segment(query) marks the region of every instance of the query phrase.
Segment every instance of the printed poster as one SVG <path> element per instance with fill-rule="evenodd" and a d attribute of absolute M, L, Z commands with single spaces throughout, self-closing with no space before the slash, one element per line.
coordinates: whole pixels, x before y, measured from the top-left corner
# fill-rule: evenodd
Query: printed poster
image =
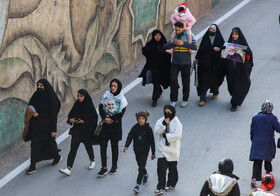
<path fill-rule="evenodd" d="M 115 114 L 120 112 L 121 99 L 120 101 L 120 99 L 106 98 L 105 101 L 104 107 L 104 111 L 110 116 L 114 115 Z"/>
<path fill-rule="evenodd" d="M 224 45 L 226 48 L 222 50 L 221 55 L 222 58 L 225 58 L 234 61 L 238 62 L 243 63 L 245 62 L 246 54 L 246 52 L 242 51 L 247 49 L 247 46 L 240 45 L 226 42 Z"/>

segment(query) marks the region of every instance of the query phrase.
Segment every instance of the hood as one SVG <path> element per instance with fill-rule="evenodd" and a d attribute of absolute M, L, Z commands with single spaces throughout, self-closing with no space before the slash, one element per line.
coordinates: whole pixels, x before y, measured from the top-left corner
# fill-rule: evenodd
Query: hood
<path fill-rule="evenodd" d="M 213 174 L 209 176 L 207 180 L 209 184 L 209 186 L 211 190 L 215 195 L 220 196 L 226 196 L 232 189 L 236 183 L 236 179 L 230 177 L 225 175 L 219 174 Z"/>

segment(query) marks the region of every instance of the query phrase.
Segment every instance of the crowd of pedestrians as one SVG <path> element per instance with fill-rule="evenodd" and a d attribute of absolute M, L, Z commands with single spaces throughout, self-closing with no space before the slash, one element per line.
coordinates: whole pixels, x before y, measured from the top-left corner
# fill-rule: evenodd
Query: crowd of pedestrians
<path fill-rule="evenodd" d="M 180 155 L 180 143 L 183 127 L 179 119 L 176 115 L 176 107 L 178 100 L 178 93 L 179 87 L 178 76 L 181 72 L 182 84 L 182 100 L 180 107 L 187 107 L 190 89 L 190 79 L 192 67 L 191 55 L 197 50 L 193 63 L 196 67 L 198 84 L 196 89 L 199 97 L 198 105 L 203 107 L 206 103 L 206 96 L 209 89 L 213 100 L 218 99 L 219 89 L 226 76 L 228 90 L 231 96 L 231 111 L 236 111 L 238 106 L 242 104 L 249 90 L 251 82 L 250 77 L 253 65 L 253 54 L 241 30 L 237 27 L 233 28 L 228 40 L 229 43 L 245 46 L 245 59 L 241 62 L 221 58 L 221 54 L 225 47 L 225 41 L 219 28 L 216 24 L 212 24 L 204 35 L 199 47 L 194 36 L 190 30 L 195 21 L 185 3 L 178 6 L 171 18 L 174 29 L 168 41 L 160 30 L 153 30 L 152 38 L 142 49 L 143 54 L 146 58 L 147 62 L 139 76 L 143 78 L 143 85 L 153 83 L 152 107 L 156 107 L 163 90 L 170 87 L 170 103 L 163 108 L 163 116 L 158 120 L 153 128 L 148 124 L 149 111 L 142 111 L 136 112 L 136 119 L 137 123 L 133 126 L 128 134 L 123 151 L 125 153 L 132 142 L 138 169 L 138 173 L 133 191 L 139 193 L 141 185 L 147 183 L 149 177 L 146 164 L 151 149 L 151 160 L 157 159 L 157 169 L 158 181 L 155 194 L 159 195 L 171 191 L 175 188 L 179 178 L 177 167 Z M 89 169 L 95 169 L 95 159 L 92 143 L 93 137 L 98 137 L 101 159 L 101 169 L 98 173 L 98 177 L 102 178 L 108 173 L 107 162 L 107 148 L 110 140 L 112 159 L 111 169 L 109 173 L 114 176 L 118 171 L 119 141 L 122 141 L 122 119 L 125 113 L 128 103 L 122 92 L 122 84 L 117 78 L 110 81 L 109 90 L 105 92 L 98 107 L 101 120 L 98 125 L 98 116 L 90 95 L 85 89 L 80 89 L 77 93 L 77 99 L 69 113 L 67 123 L 72 126 L 69 133 L 72 137 L 66 168 L 58 171 L 70 177 L 79 144 L 83 143 L 89 158 Z M 56 134 L 57 115 L 60 109 L 60 102 L 50 83 L 46 79 L 42 79 L 37 82 L 37 90 L 29 101 L 25 116 L 25 130 L 23 138 L 26 142 L 31 140 L 31 164 L 26 174 L 30 175 L 36 171 L 36 163 L 43 160 L 53 159 L 53 165 L 61 164 L 62 158 L 55 140 Z M 274 178 L 270 173 L 272 169 L 272 162 L 276 151 L 274 132 L 280 132 L 280 125 L 276 116 L 272 114 L 273 105 L 270 101 L 266 101 L 262 104 L 260 113 L 253 117 L 251 125 L 250 138 L 252 142 L 250 161 L 253 161 L 253 169 L 251 183 L 252 189 L 257 187 L 256 181 L 262 181 L 262 189 L 257 189 L 250 195 L 262 195 L 259 193 L 269 193 L 273 195 L 278 195 L 272 192 L 275 182 Z M 233 174 L 233 161 L 228 158 L 219 161 L 218 170 L 209 176 L 205 182 L 200 192 L 201 196 L 211 195 L 230 196 L 241 195 L 237 181 L 239 178 Z M 267 175 L 262 178 L 262 164 L 263 160 Z"/>

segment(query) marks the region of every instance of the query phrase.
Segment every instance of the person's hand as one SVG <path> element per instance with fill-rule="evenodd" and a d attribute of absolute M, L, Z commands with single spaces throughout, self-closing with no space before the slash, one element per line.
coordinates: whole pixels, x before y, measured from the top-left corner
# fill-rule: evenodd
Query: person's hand
<path fill-rule="evenodd" d="M 124 154 L 128 149 L 128 147 L 125 147 L 123 150 Z"/>
<path fill-rule="evenodd" d="M 105 118 L 104 121 L 106 124 L 112 124 L 113 122 L 113 120 L 109 118 Z"/>
<path fill-rule="evenodd" d="M 74 123 L 76 122 L 75 118 L 71 118 L 70 120 L 69 118 L 69 122 L 73 124 Z"/>
<path fill-rule="evenodd" d="M 80 119 L 75 122 L 79 124 L 83 123 L 85 122 L 81 119 Z"/>
<path fill-rule="evenodd" d="M 220 49 L 219 47 L 213 47 L 213 50 L 217 52 L 221 50 Z"/>
<path fill-rule="evenodd" d="M 198 60 L 197 59 L 193 59 L 193 63 L 198 62 Z"/>
<path fill-rule="evenodd" d="M 51 137 L 56 137 L 57 133 L 58 132 L 51 132 Z"/>
<path fill-rule="evenodd" d="M 39 115 L 36 111 L 33 115 L 33 117 L 37 117 Z"/>
<path fill-rule="evenodd" d="M 170 118 L 166 118 L 165 121 L 168 125 L 170 122 Z"/>
<path fill-rule="evenodd" d="M 156 155 L 152 155 L 151 158 L 151 160 L 154 160 L 156 157 Z"/>
<path fill-rule="evenodd" d="M 181 46 L 185 43 L 183 41 L 178 39 L 179 40 L 175 40 L 176 44 L 176 45 Z"/>

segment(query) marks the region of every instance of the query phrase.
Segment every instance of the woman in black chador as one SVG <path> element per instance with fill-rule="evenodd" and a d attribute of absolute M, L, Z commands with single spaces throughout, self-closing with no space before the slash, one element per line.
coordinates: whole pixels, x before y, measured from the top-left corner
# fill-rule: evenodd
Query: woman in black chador
<path fill-rule="evenodd" d="M 242 32 L 239 27 L 234 27 L 230 36 L 228 42 L 240 45 L 247 46 L 247 50 L 243 50 L 246 52 L 245 62 L 243 63 L 238 62 L 226 59 L 225 58 L 226 73 L 226 77 L 228 86 L 228 90 L 231 96 L 232 96 L 231 100 L 232 108 L 231 106 L 231 111 L 235 111 L 237 110 L 237 106 L 241 106 L 241 105 L 245 98 L 249 90 L 251 83 L 250 79 L 250 75 L 253 65 L 253 54 Z"/>
<path fill-rule="evenodd" d="M 59 150 L 56 143 L 55 139 L 57 131 L 57 116 L 60 109 L 61 104 L 57 96 L 49 82 L 45 79 L 42 79 L 37 82 L 37 91 L 33 95 L 30 100 L 28 105 L 33 108 L 35 112 L 29 122 L 29 128 L 31 139 L 31 163 L 29 168 L 25 173 L 29 175 L 36 171 L 36 163 L 45 160 L 54 159 L 52 165 L 57 165 L 61 162 L 62 158 L 59 154 Z"/>
<path fill-rule="evenodd" d="M 84 144 L 86 150 L 89 157 L 90 163 L 88 169 L 95 169 L 95 161 L 91 138 L 96 127 L 98 118 L 97 113 L 92 101 L 91 97 L 85 89 L 80 89 L 77 94 L 78 98 L 68 115 L 68 119 L 67 123 L 68 123 L 74 126 L 71 129 L 72 138 L 71 141 L 71 148 L 67 160 L 67 169 L 60 169 L 59 171 L 64 174 L 70 176 L 73 165 L 76 155 L 78 149 L 81 142 Z"/>
<path fill-rule="evenodd" d="M 200 99 L 199 106 L 202 106 L 206 104 L 206 95 L 209 88 L 210 92 L 214 94 L 211 99 L 213 100 L 217 99 L 219 92 L 219 87 L 223 81 L 223 76 L 221 61 L 221 48 L 224 44 L 224 40 L 222 35 L 217 25 L 216 24 L 212 24 L 204 35 L 201 42 L 194 61 L 198 61 L 198 83 L 197 92 Z"/>
<path fill-rule="evenodd" d="M 171 55 L 165 52 L 165 45 L 167 41 L 166 40 L 164 36 L 160 30 L 154 30 L 152 33 L 152 39 L 147 43 L 145 47 L 142 48 L 142 52 L 145 57 L 146 57 L 146 61 L 147 61 L 142 71 L 139 76 L 143 78 L 142 86 L 143 85 L 144 86 L 148 83 L 152 82 L 154 86 L 153 90 L 152 101 L 152 107 L 156 107 L 158 98 L 161 96 L 162 92 L 162 86 L 164 89 L 168 88 L 170 81 L 170 69 Z"/>

